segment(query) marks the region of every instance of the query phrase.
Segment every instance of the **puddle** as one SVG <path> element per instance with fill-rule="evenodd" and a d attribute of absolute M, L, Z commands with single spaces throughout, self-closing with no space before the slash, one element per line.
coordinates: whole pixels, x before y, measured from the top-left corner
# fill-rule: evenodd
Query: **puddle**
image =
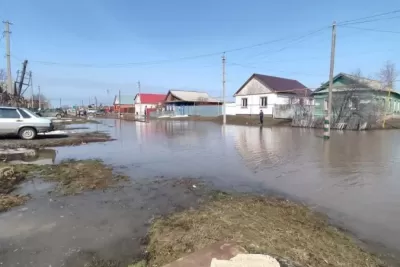
<path fill-rule="evenodd" d="M 48 195 L 49 192 L 53 190 L 56 185 L 56 183 L 50 182 L 46 182 L 40 179 L 30 179 L 18 185 L 18 186 L 13 192 L 13 194 L 22 195 L 29 195 L 34 198 L 43 196 Z"/>
<path fill-rule="evenodd" d="M 10 154 L 6 156 L 8 157 L 3 158 L 4 161 L 9 163 L 12 164 L 36 164 L 41 165 L 50 164 L 54 164 L 56 157 L 57 153 L 56 150 L 52 149 L 18 149 L 16 150 L 23 152 L 23 151 L 27 151 L 30 153 L 20 153 Z M 0 155 L 1 157 L 1 153 L 0 151 Z"/>

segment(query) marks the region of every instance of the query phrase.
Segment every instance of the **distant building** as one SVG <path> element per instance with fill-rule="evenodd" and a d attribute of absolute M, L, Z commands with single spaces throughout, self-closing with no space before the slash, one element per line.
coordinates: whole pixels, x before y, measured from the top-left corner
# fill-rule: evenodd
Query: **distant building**
<path fill-rule="evenodd" d="M 218 99 L 211 97 L 205 92 L 194 91 L 176 90 L 170 90 L 167 95 L 165 99 L 165 105 L 167 111 L 174 111 L 178 115 L 187 115 L 191 116 L 195 115 L 206 116 L 217 116 L 221 114 L 220 106 L 222 103 Z"/>
<path fill-rule="evenodd" d="M 117 96 L 115 96 L 113 104 L 115 113 L 116 112 L 127 113 L 134 113 L 134 96 L 132 95 L 121 95 L 120 98 L 118 94 Z M 120 110 L 121 108 L 121 112 Z"/>
<path fill-rule="evenodd" d="M 257 74 L 253 74 L 237 91 L 234 95 L 236 107 L 236 115 L 247 115 L 258 114 L 262 110 L 265 115 L 273 116 L 274 112 L 275 105 L 302 104 L 311 104 L 312 100 L 310 96 L 311 91 L 303 84 L 296 80 L 272 76 Z"/>
<path fill-rule="evenodd" d="M 344 117 L 348 118 L 353 115 L 367 117 L 381 113 L 389 114 L 400 113 L 400 94 L 392 89 L 390 88 L 385 88 L 380 81 L 352 75 L 344 73 L 340 73 L 333 78 L 333 88 L 332 92 L 333 98 L 332 102 L 334 119 L 337 117 Z M 314 116 L 321 117 L 325 116 L 325 101 L 328 101 L 329 82 L 326 82 L 312 93 L 315 103 Z"/>
<path fill-rule="evenodd" d="M 136 94 L 135 99 L 134 97 L 135 113 L 136 114 L 143 116 L 146 108 L 148 112 L 154 111 L 157 107 L 161 108 L 163 106 L 166 96 L 165 94 L 156 94 L 142 93 L 140 94 Z"/>

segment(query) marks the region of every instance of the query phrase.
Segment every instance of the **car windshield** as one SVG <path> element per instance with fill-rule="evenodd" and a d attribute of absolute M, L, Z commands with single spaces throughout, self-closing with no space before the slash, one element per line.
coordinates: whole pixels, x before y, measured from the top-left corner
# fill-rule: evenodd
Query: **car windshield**
<path fill-rule="evenodd" d="M 27 113 L 31 116 L 35 118 L 39 118 L 39 116 L 33 112 L 28 109 L 24 108 L 20 109 Z"/>

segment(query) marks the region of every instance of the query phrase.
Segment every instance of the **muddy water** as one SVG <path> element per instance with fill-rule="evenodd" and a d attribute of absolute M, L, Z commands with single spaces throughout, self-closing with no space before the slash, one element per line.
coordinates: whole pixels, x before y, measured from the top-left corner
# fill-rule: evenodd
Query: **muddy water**
<path fill-rule="evenodd" d="M 264 128 L 237 126 L 222 127 L 213 123 L 201 122 L 173 122 L 169 121 L 146 123 L 123 122 L 108 119 L 102 127 L 106 128 L 119 140 L 101 145 L 92 144 L 90 150 L 82 148 L 71 148 L 60 150 L 59 154 L 61 158 L 76 155 L 83 158 L 97 156 L 112 164 L 127 166 L 132 177 L 141 178 L 160 175 L 167 177 L 199 177 L 212 180 L 219 185 L 241 191 L 265 192 L 271 190 L 298 199 L 327 213 L 338 223 L 353 231 L 362 238 L 375 241 L 400 252 L 400 131 L 348 132 L 333 132 L 330 142 L 324 142 L 321 138 L 321 132 L 309 129 L 291 128 Z"/>
<path fill-rule="evenodd" d="M 264 128 L 236 126 L 222 127 L 214 123 L 200 122 L 179 122 L 165 121 L 142 123 L 113 120 L 104 120 L 102 124 L 89 126 L 91 130 L 108 131 L 117 141 L 74 147 L 57 148 L 55 162 L 68 158 L 99 158 L 120 168 L 138 182 L 157 177 L 164 179 L 185 177 L 207 179 L 220 187 L 239 191 L 263 193 L 272 191 L 302 201 L 315 208 L 326 213 L 337 223 L 349 229 L 361 238 L 385 246 L 391 251 L 400 252 L 400 131 L 350 132 L 333 132 L 330 142 L 323 142 L 320 131 L 294 128 Z M 34 261 L 47 263 L 46 258 L 58 260 L 65 258 L 65 254 L 74 254 L 78 249 L 98 253 L 103 248 L 109 249 L 119 242 L 133 246 L 126 238 L 134 238 L 140 235 L 132 235 L 132 229 L 145 233 L 145 228 L 140 228 L 154 213 L 143 208 L 143 203 L 154 208 L 169 210 L 175 205 L 190 205 L 190 201 L 180 198 L 180 189 L 166 185 L 155 189 L 151 195 L 141 194 L 127 187 L 120 193 L 92 194 L 75 197 L 62 198 L 61 204 L 56 204 L 43 197 L 28 203 L 26 211 L 13 210 L 0 216 L 0 242 L 3 238 L 11 243 L 0 255 L 7 255 L 9 266 L 13 266 L 18 257 L 18 248 L 25 246 L 31 247 L 30 255 L 35 255 L 35 248 L 39 256 L 30 256 Z M 52 226 L 59 230 L 55 235 L 59 241 L 52 241 L 54 233 Z M 40 245 L 47 247 L 47 252 L 40 251 Z M 78 242 L 70 239 L 82 235 Z M 125 250 L 119 254 L 114 250 L 116 256 L 122 257 Z M 91 239 L 99 243 L 90 246 Z M 78 227 L 77 235 L 71 233 Z M 15 258 L 10 253 L 16 249 Z M 69 214 L 69 221 L 63 218 Z M 193 201 L 197 197 L 189 195 Z M 10 225 L 19 227 L 11 229 Z"/>

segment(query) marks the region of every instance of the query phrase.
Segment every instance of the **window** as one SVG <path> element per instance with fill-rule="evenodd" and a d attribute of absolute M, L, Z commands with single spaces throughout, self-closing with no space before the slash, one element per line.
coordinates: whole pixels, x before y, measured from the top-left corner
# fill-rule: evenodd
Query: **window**
<path fill-rule="evenodd" d="M 266 97 L 261 97 L 260 100 L 260 107 L 267 107 L 268 103 L 268 98 Z"/>
<path fill-rule="evenodd" d="M 359 108 L 359 101 L 358 97 L 351 97 L 349 105 L 350 109 L 354 110 L 358 110 Z"/>
<path fill-rule="evenodd" d="M 241 99 L 242 103 L 242 108 L 247 108 L 248 104 L 248 99 L 247 98 L 243 98 Z"/>
<path fill-rule="evenodd" d="M 21 109 L 18 110 L 20 114 L 21 114 L 23 118 L 31 118 L 31 117 L 28 113 Z"/>
<path fill-rule="evenodd" d="M 5 118 L 20 119 L 20 115 L 17 111 L 16 109 L 7 109 L 3 108 L 5 109 L 0 109 L 0 118 Z"/>

